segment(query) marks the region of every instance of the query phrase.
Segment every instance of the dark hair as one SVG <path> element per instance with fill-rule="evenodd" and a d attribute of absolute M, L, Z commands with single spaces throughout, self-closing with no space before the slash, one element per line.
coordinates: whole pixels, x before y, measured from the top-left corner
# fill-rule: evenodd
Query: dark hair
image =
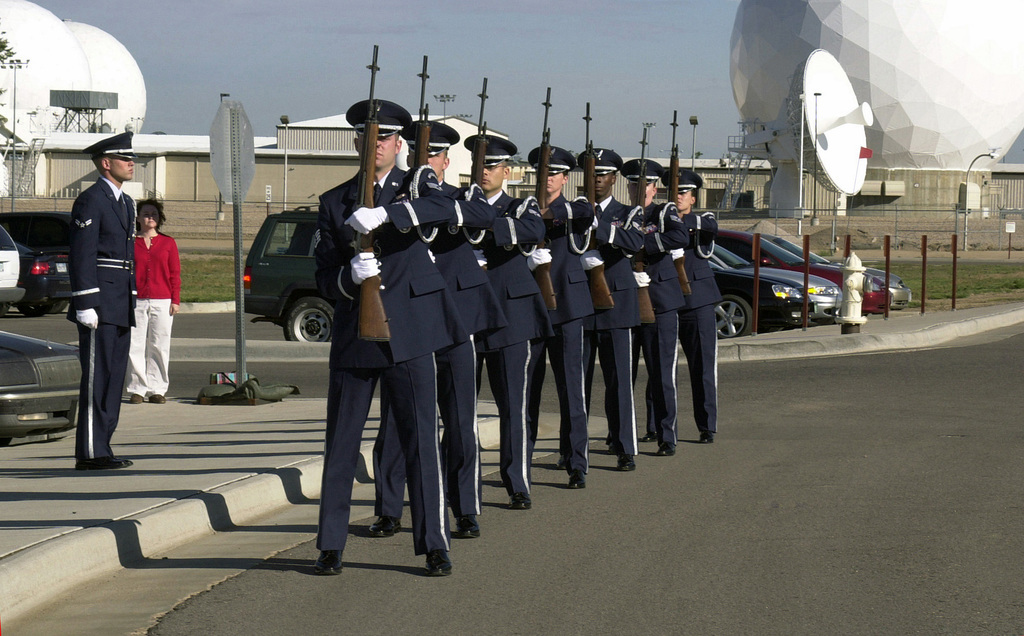
<path fill-rule="evenodd" d="M 164 211 L 164 207 L 162 201 L 154 198 L 150 198 L 137 202 L 136 206 L 136 210 L 140 212 L 143 207 L 148 205 L 153 207 L 158 211 L 157 228 L 158 231 L 166 221 L 166 217 Z M 140 221 L 137 218 L 137 231 L 141 231 Z"/>

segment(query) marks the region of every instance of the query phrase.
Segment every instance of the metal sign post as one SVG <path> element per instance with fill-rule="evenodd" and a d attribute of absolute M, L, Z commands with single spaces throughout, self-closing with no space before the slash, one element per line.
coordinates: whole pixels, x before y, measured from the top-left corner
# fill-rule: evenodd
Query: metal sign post
<path fill-rule="evenodd" d="M 210 131 L 210 164 L 214 179 L 224 198 L 232 201 L 234 221 L 235 294 L 236 342 L 236 385 L 239 386 L 248 379 L 245 356 L 244 303 L 243 270 L 244 266 L 242 242 L 242 206 L 255 172 L 254 136 L 252 128 L 241 103 L 233 100 L 223 100 L 220 105 Z"/>

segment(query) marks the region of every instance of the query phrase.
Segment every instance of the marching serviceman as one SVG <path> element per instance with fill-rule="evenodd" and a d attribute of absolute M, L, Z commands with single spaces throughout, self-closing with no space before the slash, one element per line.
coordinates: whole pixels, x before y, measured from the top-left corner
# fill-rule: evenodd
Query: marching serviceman
<path fill-rule="evenodd" d="M 679 337 L 687 362 L 691 384 L 694 417 L 699 433 L 699 443 L 713 443 L 717 429 L 717 335 L 715 307 L 722 297 L 707 259 L 711 256 L 718 230 L 717 220 L 712 212 L 697 214 L 693 212 L 699 188 L 703 185 L 702 178 L 690 169 L 681 168 L 679 172 L 679 188 L 676 203 L 679 215 L 690 235 L 689 246 L 685 248 L 685 270 L 691 283 L 692 294 L 685 297 L 685 305 L 679 312 Z M 663 177 L 667 185 L 668 174 Z"/>
<path fill-rule="evenodd" d="M 632 257 L 644 244 L 644 235 L 641 229 L 643 208 L 626 206 L 613 198 L 612 190 L 624 161 L 614 150 L 595 148 L 596 202 L 598 224 L 593 237 L 599 247 L 583 254 L 581 258 L 586 269 L 604 263 L 604 275 L 614 301 L 614 307 L 607 309 L 595 309 L 594 315 L 587 318 L 586 348 L 588 409 L 596 360 L 599 356 L 605 383 L 605 411 L 609 429 L 610 451 L 618 456 L 617 469 L 624 471 L 634 470 L 637 451 L 636 425 L 632 376 L 632 328 L 640 324 L 637 291 L 638 287 L 632 267 Z"/>
<path fill-rule="evenodd" d="M 335 300 L 334 327 L 332 338 L 324 465 L 317 546 L 321 553 L 313 568 L 316 574 L 339 574 L 348 531 L 352 491 L 362 434 L 377 381 L 381 382 L 382 403 L 386 401 L 395 421 L 406 462 L 415 553 L 426 554 L 426 574 L 437 576 L 451 573 L 444 489 L 437 432 L 434 352 L 468 339 L 440 272 L 435 267 L 421 235 L 433 227 L 449 225 L 454 214 L 454 202 L 443 194 L 429 169 L 416 183 L 394 165 L 403 141 L 397 133 L 412 122 L 407 110 L 392 102 L 376 100 L 379 136 L 368 144 L 375 149 L 374 185 L 375 207 L 367 209 L 359 198 L 361 174 L 320 196 L 318 223 L 319 240 L 315 248 L 319 292 Z M 380 294 L 390 330 L 390 340 L 364 340 L 359 337 L 360 287 L 364 280 L 380 276 Z M 356 148 L 363 154 L 363 135 L 370 104 L 368 99 L 354 104 L 346 114 L 347 121 L 357 129 Z M 361 253 L 356 247 L 357 238 L 372 233 L 374 251 Z M 413 190 L 420 196 L 410 201 Z"/>
<path fill-rule="evenodd" d="M 82 371 L 76 435 L 76 470 L 118 469 L 132 466 L 132 460 L 115 457 L 109 443 L 117 426 L 130 348 L 130 332 L 134 325 L 135 287 L 134 260 L 135 202 L 122 190 L 124 183 L 133 178 L 135 153 L 132 148 L 132 132 L 126 132 L 102 140 L 86 148 L 100 176 L 98 181 L 80 194 L 73 205 L 69 244 L 69 263 L 72 298 L 67 318 L 77 324 Z"/>
<path fill-rule="evenodd" d="M 595 216 L 594 209 L 586 199 L 566 200 L 561 191 L 568 181 L 568 174 L 577 164 L 570 152 L 551 145 L 546 189 L 549 204 L 544 212 L 547 228 L 546 256 L 539 248 L 531 257 L 531 265 L 535 267 L 548 255 L 551 260 L 551 278 L 555 294 L 556 308 L 548 312 L 555 334 L 546 340 L 533 356 L 529 406 L 530 425 L 536 430 L 546 367 L 545 352 L 550 360 L 560 404 L 560 449 L 569 478 L 568 488 L 574 489 L 585 488 L 589 464 L 588 443 L 588 416 L 586 408 L 583 349 L 583 318 L 594 313 L 587 276 L 579 257 L 585 250 Z M 536 148 L 529 153 L 529 162 L 537 167 L 541 158 L 541 148 Z"/>
<path fill-rule="evenodd" d="M 647 422 L 648 432 L 654 434 L 658 442 L 657 456 L 671 456 L 675 454 L 677 442 L 677 403 L 676 372 L 678 345 L 678 311 L 685 303 L 670 250 L 687 247 L 689 240 L 689 233 L 676 213 L 674 204 L 652 205 L 658 182 L 665 169 L 654 161 L 645 161 L 647 186 L 646 192 L 638 192 L 641 161 L 632 159 L 623 166 L 622 173 L 629 181 L 631 199 L 648 210 L 643 224 L 645 273 L 649 278 L 649 292 L 655 315 L 655 323 L 641 325 L 634 330 L 640 346 L 634 349 L 634 367 L 638 364 L 639 354 L 643 355 L 648 378 L 646 390 Z"/>
<path fill-rule="evenodd" d="M 486 134 L 486 146 L 481 187 L 487 200 L 495 209 L 497 218 L 479 246 L 486 266 L 486 273 L 508 320 L 507 326 L 483 336 L 478 344 L 499 415 L 500 440 L 499 471 L 501 481 L 509 496 L 509 508 L 515 510 L 531 509 L 531 459 L 537 432 L 535 427 L 531 430 L 526 411 L 531 356 L 536 344 L 553 335 L 547 310 L 540 291 L 527 263 L 527 256 L 545 236 L 544 224 L 534 199 L 515 200 L 502 190 L 510 171 L 508 163 L 519 149 L 510 140 Z M 465 140 L 465 146 L 472 151 L 476 148 L 477 135 Z"/>
<path fill-rule="evenodd" d="M 458 538 L 473 538 L 481 536 L 477 517 L 481 511 L 481 472 L 476 403 L 476 351 L 473 338 L 436 352 L 438 405 L 443 424 L 442 455 L 448 494 L 448 502 L 456 519 L 453 535 Z M 458 199 L 458 224 L 432 230 L 424 239 L 430 239 L 430 250 L 437 268 L 444 277 L 464 328 L 471 334 L 479 337 L 506 325 L 505 316 L 485 273 L 478 263 L 471 241 L 479 242 L 483 231 L 490 228 L 495 218 L 495 210 L 484 200 L 479 187 L 463 193 L 442 181 L 442 191 Z M 374 450 L 377 520 L 370 528 L 370 536 L 391 536 L 400 525 L 405 477 L 401 451 L 392 410 L 388 408 L 382 420 Z M 460 140 L 458 132 L 445 124 L 436 121 L 431 124 L 427 163 L 441 182 L 448 164 L 448 148 Z M 401 133 L 410 144 L 410 157 L 416 153 L 415 141 L 417 125 L 413 124 Z"/>

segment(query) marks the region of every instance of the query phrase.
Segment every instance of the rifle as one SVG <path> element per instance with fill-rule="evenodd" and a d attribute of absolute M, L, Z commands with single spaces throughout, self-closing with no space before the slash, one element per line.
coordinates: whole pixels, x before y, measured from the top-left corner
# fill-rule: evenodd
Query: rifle
<path fill-rule="evenodd" d="M 584 187 L 585 195 L 594 210 L 595 216 L 599 215 L 596 197 L 596 158 L 589 130 L 591 118 L 590 113 L 590 103 L 587 101 L 585 119 L 586 125 L 586 148 L 583 161 L 584 173 Z M 602 310 L 614 308 L 615 304 L 605 276 L 605 267 L 603 263 L 587 271 L 589 286 L 593 305 L 596 310 Z M 588 235 L 588 250 L 590 247 L 591 231 Z"/>
<path fill-rule="evenodd" d="M 414 167 L 418 167 L 427 164 L 430 153 L 430 138 L 431 126 L 428 116 L 428 106 L 425 101 L 425 91 L 426 81 L 429 76 L 427 73 L 428 56 L 424 55 L 422 72 L 416 75 L 421 78 L 421 97 L 415 144 Z"/>
<path fill-rule="evenodd" d="M 360 181 L 359 200 L 364 207 L 375 207 L 374 194 L 374 186 L 376 182 L 376 145 L 379 128 L 378 116 L 379 104 L 374 101 L 375 76 L 377 71 L 378 46 L 374 45 L 372 64 L 367 67 L 371 72 L 369 106 L 363 130 L 363 140 L 360 165 Z M 381 277 L 377 275 L 364 280 L 360 286 L 359 339 L 374 341 L 390 341 L 390 331 L 380 291 L 381 287 Z M 357 235 L 358 247 L 361 252 L 374 253 L 374 231 L 364 235 Z"/>
<path fill-rule="evenodd" d="M 679 158 L 678 145 L 676 144 L 677 114 L 678 111 L 674 111 L 672 126 L 673 130 L 672 137 L 672 151 L 670 163 L 670 174 L 668 188 L 668 202 L 675 206 L 677 200 L 679 185 Z M 692 291 L 691 284 L 685 270 L 685 253 L 673 261 L 676 269 L 681 289 L 684 295 L 691 295 Z"/>
<path fill-rule="evenodd" d="M 647 127 L 645 126 L 641 143 L 642 147 L 639 168 L 639 174 L 637 182 L 637 204 L 644 210 L 646 201 L 646 189 L 647 185 L 646 172 Z M 638 287 L 638 299 L 640 319 L 641 323 L 646 324 L 654 323 L 656 319 L 648 287 Z M 645 268 L 645 250 L 642 249 L 636 253 L 634 261 L 634 272 L 643 273 Z"/>
<path fill-rule="evenodd" d="M 484 120 L 484 112 L 485 102 L 487 98 L 487 79 L 486 76 L 483 80 L 482 92 L 477 96 L 481 98 L 480 111 L 478 122 L 478 133 L 474 145 L 472 156 L 471 183 L 475 183 L 483 189 L 483 176 L 485 164 L 487 144 L 486 135 L 486 124 Z"/>
<path fill-rule="evenodd" d="M 537 181 L 535 195 L 544 218 L 551 219 L 548 209 L 547 184 L 551 151 L 550 140 L 550 131 L 548 127 L 548 117 L 550 106 L 551 88 L 547 87 L 546 101 L 541 104 L 545 107 L 544 122 L 537 171 Z M 548 310 L 557 310 L 557 302 L 550 273 L 551 263 L 544 263 L 535 268 L 534 275 Z M 538 248 L 544 249 L 546 243 L 546 239 L 538 243 Z"/>

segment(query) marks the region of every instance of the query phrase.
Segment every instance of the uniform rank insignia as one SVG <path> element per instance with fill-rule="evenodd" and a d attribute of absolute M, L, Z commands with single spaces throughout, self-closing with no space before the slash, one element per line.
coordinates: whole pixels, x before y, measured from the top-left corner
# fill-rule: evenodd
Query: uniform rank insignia
<path fill-rule="evenodd" d="M 83 228 L 87 227 L 88 226 L 92 223 L 92 219 L 89 219 L 84 221 L 76 219 L 75 222 L 78 227 Z"/>

